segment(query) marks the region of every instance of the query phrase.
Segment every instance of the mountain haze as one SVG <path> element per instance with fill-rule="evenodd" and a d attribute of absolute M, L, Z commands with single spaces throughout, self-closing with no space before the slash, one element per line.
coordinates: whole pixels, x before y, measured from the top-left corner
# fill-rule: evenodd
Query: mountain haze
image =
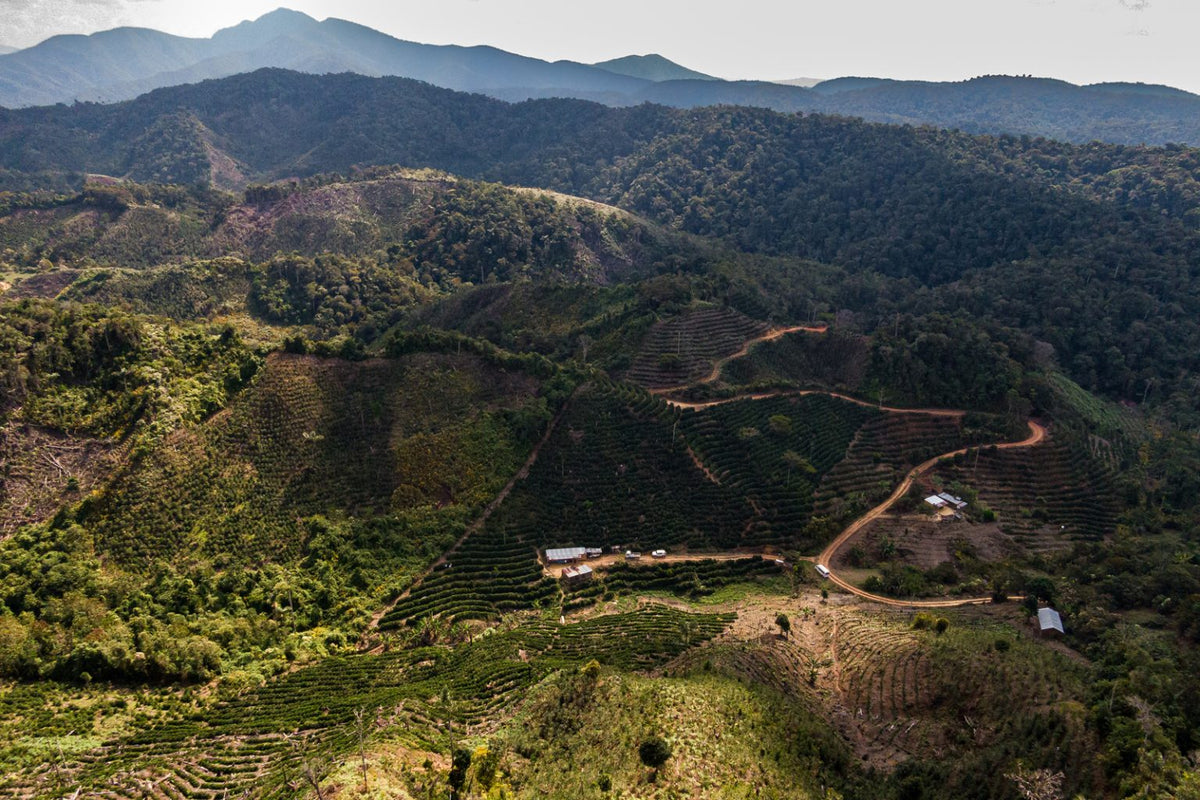
<path fill-rule="evenodd" d="M 108 102 L 128 99 L 156 88 L 242 73 L 269 66 L 314 73 L 353 72 L 371 76 L 398 75 L 468 92 L 526 86 L 531 92 L 562 87 L 563 91 L 630 93 L 646 81 L 572 62 L 549 63 L 487 47 L 434 46 L 403 41 L 346 20 L 330 19 L 319 22 L 302 13 L 283 9 L 217 32 L 211 39 L 191 39 L 143 29 L 121 28 L 86 36 L 59 36 L 0 60 L 0 105 L 15 107 L 81 100 Z"/>
<path fill-rule="evenodd" d="M 657 54 L 633 55 L 596 63 L 593 66 L 619 74 L 654 81 L 683 80 L 720 80 L 711 76 L 684 67 Z"/>
<path fill-rule="evenodd" d="M 997 76 L 947 83 L 864 78 L 836 78 L 806 88 L 807 81 L 725 81 L 691 70 L 657 55 L 630 56 L 590 65 L 568 61 L 549 62 L 483 46 L 428 45 L 401 40 L 359 24 L 332 18 L 319 22 L 302 13 L 283 9 L 220 31 L 208 39 L 191 39 L 143 29 L 122 28 L 86 36 L 56 36 L 34 47 L 0 56 L 0 106 L 11 108 L 78 101 L 112 102 L 129 99 L 155 89 L 275 67 L 316 74 L 350 72 L 373 77 L 392 76 L 413 78 L 445 88 L 479 93 L 510 102 L 541 98 L 577 98 L 620 107 L 650 102 L 680 108 L 726 105 L 756 106 L 784 112 L 832 113 L 881 122 L 958 128 L 969 132 L 1047 136 L 1069 142 L 1103 141 L 1124 144 L 1200 143 L 1200 96 L 1168 87 L 1118 83 L 1081 86 L 1050 79 Z"/>

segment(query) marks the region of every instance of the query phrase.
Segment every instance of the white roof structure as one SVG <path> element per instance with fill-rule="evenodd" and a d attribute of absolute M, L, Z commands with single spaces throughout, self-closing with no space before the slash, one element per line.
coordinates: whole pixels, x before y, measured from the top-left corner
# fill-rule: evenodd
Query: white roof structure
<path fill-rule="evenodd" d="M 942 492 L 936 496 L 942 499 L 942 500 L 958 509 L 966 507 L 967 503 L 960 498 L 946 492 Z"/>
<path fill-rule="evenodd" d="M 944 507 L 946 505 L 946 501 L 938 495 L 932 495 L 924 499 L 924 502 L 938 508 Z"/>
<path fill-rule="evenodd" d="M 1059 612 L 1049 607 L 1038 608 L 1038 618 L 1039 630 L 1043 632 L 1050 630 L 1054 630 L 1060 633 L 1065 633 Z"/>
<path fill-rule="evenodd" d="M 553 563 L 574 561 L 584 558 L 586 554 L 586 548 L 580 547 L 570 547 L 568 548 L 550 548 L 546 549 L 545 553 L 547 561 Z"/>
<path fill-rule="evenodd" d="M 593 570 L 589 565 L 580 565 L 578 566 L 571 566 L 563 568 L 562 573 L 563 578 L 569 580 L 579 579 L 592 576 Z"/>

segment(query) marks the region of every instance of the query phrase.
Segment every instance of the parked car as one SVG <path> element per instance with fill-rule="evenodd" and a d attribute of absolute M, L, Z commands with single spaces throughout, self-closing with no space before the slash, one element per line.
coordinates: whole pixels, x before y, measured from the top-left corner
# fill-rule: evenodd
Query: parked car
<path fill-rule="evenodd" d="M 651 556 L 655 558 L 664 558 L 667 554 L 666 549 L 657 549 L 651 552 Z"/>

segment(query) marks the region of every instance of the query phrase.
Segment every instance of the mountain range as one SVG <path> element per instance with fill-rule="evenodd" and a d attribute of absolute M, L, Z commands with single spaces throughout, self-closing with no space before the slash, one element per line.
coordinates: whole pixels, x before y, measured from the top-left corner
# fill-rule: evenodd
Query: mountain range
<path fill-rule="evenodd" d="M 207 39 L 186 38 L 140 28 L 120 28 L 85 36 L 56 36 L 30 48 L 0 56 L 0 106 L 10 108 L 75 102 L 113 102 L 129 99 L 154 89 L 275 67 L 316 74 L 350 72 L 371 76 L 409 77 L 454 90 L 480 93 L 511 102 L 537 98 L 564 97 L 590 100 L 613 106 L 630 106 L 648 102 L 683 108 L 726 104 L 764 107 L 783 112 L 832 113 L 897 124 L 929 124 L 972 132 L 1039 135 L 1074 142 L 1097 140 L 1125 144 L 1200 143 L 1200 96 L 1168 87 L 1133 84 L 1078 86 L 1059 80 L 991 75 L 961 82 L 943 83 L 865 78 L 839 78 L 807 87 L 800 82 L 726 81 L 681 66 L 659 55 L 628 56 L 591 65 L 569 61 L 548 62 L 484 46 L 436 46 L 400 40 L 362 25 L 334 18 L 319 21 L 299 12 L 281 9 L 221 31 Z"/>

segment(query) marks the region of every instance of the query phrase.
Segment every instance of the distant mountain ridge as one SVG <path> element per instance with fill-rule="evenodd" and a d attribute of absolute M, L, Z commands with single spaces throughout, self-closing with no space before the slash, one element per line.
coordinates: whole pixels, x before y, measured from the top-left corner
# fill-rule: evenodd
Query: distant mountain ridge
<path fill-rule="evenodd" d="M 561 87 L 564 91 L 631 93 L 648 81 L 565 60 L 551 63 L 487 47 L 435 46 L 403 41 L 356 23 L 330 18 L 321 22 L 301 13 L 280 8 L 255 20 L 219 31 L 209 39 L 191 39 L 144 29 L 120 28 L 87 36 L 57 36 L 26 50 L 0 57 L 0 104 L 9 108 L 77 101 L 113 102 L 132 98 L 153 89 L 247 72 L 268 66 L 312 73 L 352 72 L 374 77 L 386 75 L 409 77 L 461 91 L 482 91 L 527 86 L 531 92 Z"/>
<path fill-rule="evenodd" d="M 591 65 L 610 72 L 657 82 L 675 80 L 696 80 L 715 81 L 720 79 L 682 66 L 657 54 L 633 55 L 596 63 Z"/>
<path fill-rule="evenodd" d="M 117 102 L 157 89 L 250 72 L 269 66 L 313 74 L 352 72 L 370 77 L 411 77 L 440 87 L 483 94 L 510 102 L 559 97 L 589 100 L 615 107 L 654 103 L 680 108 L 727 105 L 763 107 L 782 112 L 831 113 L 895 124 L 932 125 L 975 133 L 1035 135 L 1076 143 L 1097 140 L 1120 144 L 1200 144 L 1200 96 L 1169 87 L 1116 82 L 1083 87 L 1053 79 L 995 76 L 943 83 L 848 76 L 820 82 L 810 88 L 787 82 L 721 80 L 684 67 L 656 54 L 624 57 L 591 65 L 569 61 L 548 62 L 484 46 L 427 45 L 404 41 L 356 23 L 332 18 L 320 22 L 302 13 L 281 9 L 221 31 L 208 39 L 191 39 L 139 28 L 121 28 L 86 36 L 56 36 L 36 46 L 0 56 L 0 106 L 12 108 L 78 101 Z"/>

